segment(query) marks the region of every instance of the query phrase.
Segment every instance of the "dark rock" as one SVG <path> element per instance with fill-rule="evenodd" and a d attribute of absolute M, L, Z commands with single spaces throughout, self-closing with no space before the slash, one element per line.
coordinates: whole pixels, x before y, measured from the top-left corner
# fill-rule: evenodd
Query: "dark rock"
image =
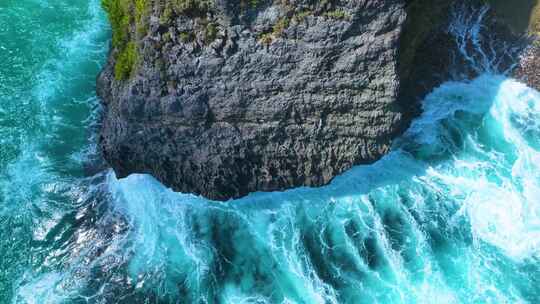
<path fill-rule="evenodd" d="M 514 74 L 515 77 L 521 80 L 531 87 L 540 90 L 540 74 L 537 72 L 540 71 L 540 42 L 537 40 L 530 45 L 522 55 L 518 66 Z"/>
<path fill-rule="evenodd" d="M 263 0 L 258 7 L 241 7 L 236 0 L 219 0 L 211 11 L 201 17 L 178 15 L 165 24 L 160 24 L 160 7 L 154 7 L 148 19 L 148 34 L 138 40 L 140 61 L 132 78 L 121 81 L 114 78 L 115 50 L 98 79 L 98 92 L 104 102 L 105 112 L 100 138 L 103 155 L 120 178 L 133 173 L 149 173 L 177 191 L 197 193 L 212 199 L 222 200 L 244 196 L 250 192 L 279 190 L 299 186 L 321 186 L 354 165 L 373 162 L 388 151 L 393 138 L 399 134 L 418 111 L 418 98 L 438 84 L 428 73 L 449 74 L 449 64 L 456 46 L 446 31 L 450 11 L 448 1 L 362 0 L 323 1 L 305 0 L 286 1 L 279 4 Z M 437 17 L 421 24 L 427 27 L 420 33 L 402 34 L 408 11 L 418 16 L 436 10 Z M 208 42 L 207 26 L 212 23 L 217 29 L 213 40 Z M 420 25 L 408 20 L 404 30 L 412 31 Z M 408 6 L 421 1 L 425 7 Z"/>

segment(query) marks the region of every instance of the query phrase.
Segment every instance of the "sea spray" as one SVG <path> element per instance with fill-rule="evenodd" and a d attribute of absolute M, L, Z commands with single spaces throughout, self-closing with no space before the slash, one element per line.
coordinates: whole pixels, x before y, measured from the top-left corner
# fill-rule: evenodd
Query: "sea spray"
<path fill-rule="evenodd" d="M 75 50 L 64 58 L 50 61 L 32 88 L 36 119 L 17 118 L 19 123 L 37 121 L 46 124 L 31 132 L 23 132 L 21 149 L 27 149 L 1 170 L 0 197 L 12 197 L 7 208 L 3 205 L 1 220 L 25 228 L 13 233 L 18 228 L 1 233 L 12 238 L 0 241 L 3 250 L 2 269 L 9 263 L 7 274 L 15 284 L 8 292 L 0 290 L 7 298 L 14 292 L 13 303 L 134 303 L 138 302 L 189 303 L 537 303 L 540 297 L 538 161 L 540 93 L 504 76 L 489 72 L 471 81 L 447 82 L 430 94 L 423 102 L 424 113 L 396 143 L 391 153 L 373 165 L 355 167 L 321 189 L 302 188 L 281 192 L 252 194 L 245 198 L 225 203 L 212 202 L 192 195 L 172 192 L 148 175 L 134 175 L 118 181 L 111 171 L 82 179 L 75 164 L 69 174 L 51 165 L 68 160 L 78 161 L 83 146 L 66 154 L 62 143 L 79 125 L 64 119 L 68 103 L 61 96 L 79 92 L 78 87 L 70 87 L 69 77 L 58 79 L 48 74 L 57 71 L 68 74 L 71 70 L 62 64 L 79 65 L 87 58 L 78 54 L 89 47 L 99 54 L 104 41 L 84 38 L 93 29 L 67 34 L 64 43 Z M 95 102 L 89 77 L 80 75 L 85 84 L 77 100 Z M 49 130 L 49 122 L 53 124 L 55 145 L 41 145 L 41 129 Z M 481 24 L 481 11 L 461 20 L 471 20 L 473 25 Z M 495 64 L 493 60 L 482 61 L 473 55 L 471 63 Z M 26 226 L 20 224 L 21 217 L 34 222 Z M 101 24 L 102 16 L 98 14 L 91 24 Z M 91 11 L 98 8 L 98 1 L 90 1 Z M 481 72 L 496 70 L 479 65 Z M 75 47 L 82 40 L 84 48 Z"/>
<path fill-rule="evenodd" d="M 330 186 L 316 189 L 303 188 L 277 193 L 259 193 L 226 204 L 214 203 L 193 196 L 173 193 L 148 176 L 136 175 L 118 181 L 111 174 L 109 183 L 117 205 L 132 224 L 129 275 L 144 282 L 138 286 L 147 292 L 157 292 L 165 298 L 228 303 L 247 301 L 274 303 L 290 301 L 294 303 L 427 302 L 435 296 L 442 302 L 515 302 L 537 299 L 539 293 L 534 286 L 536 271 L 524 275 L 519 272 L 520 267 L 534 267 L 539 250 L 538 233 L 538 166 L 533 162 L 521 163 L 536 158 L 538 151 L 522 138 L 525 132 L 539 132 L 518 122 L 538 119 L 539 93 L 503 76 L 486 74 L 472 81 L 445 83 L 424 100 L 424 114 L 413 123 L 388 156 L 373 165 L 357 167 L 336 179 Z"/>

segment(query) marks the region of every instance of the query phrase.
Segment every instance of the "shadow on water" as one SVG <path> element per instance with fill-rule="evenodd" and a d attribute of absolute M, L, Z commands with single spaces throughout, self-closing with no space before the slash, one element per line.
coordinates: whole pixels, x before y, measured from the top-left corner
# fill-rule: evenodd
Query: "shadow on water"
<path fill-rule="evenodd" d="M 538 0 L 522 0 L 518 1 L 496 0 L 489 0 L 490 4 L 496 13 L 504 19 L 505 23 L 510 24 L 515 31 L 519 33 L 526 32 L 529 28 L 533 29 L 538 18 L 538 8 L 539 4 Z M 522 16 L 527 16 L 530 15 L 528 19 Z"/>
<path fill-rule="evenodd" d="M 392 152 L 375 164 L 356 167 L 335 179 L 330 185 L 319 188 L 303 188 L 271 193 L 257 193 L 224 204 L 170 191 L 149 176 L 134 175 L 118 182 L 111 174 L 109 181 L 116 211 L 125 216 L 130 228 L 127 237 L 127 275 L 134 280 L 129 285 L 139 296 L 154 294 L 160 299 L 236 303 L 240 301 L 314 303 L 398 302 L 419 301 L 433 296 L 442 297 L 441 302 L 499 301 L 538 300 L 540 295 L 537 289 L 538 257 L 535 253 L 540 246 L 534 239 L 537 233 L 534 226 L 517 226 L 514 222 L 537 222 L 538 207 L 534 203 L 538 196 L 524 197 L 519 193 L 524 185 L 519 175 L 535 174 L 535 165 L 520 173 L 515 168 L 524 159 L 536 157 L 537 150 L 523 145 L 523 137 L 513 131 L 523 131 L 524 122 L 516 122 L 538 114 L 537 109 L 509 109 L 510 105 L 539 103 L 538 93 L 502 76 L 484 75 L 470 82 L 446 83 L 426 98 L 423 114 L 396 144 Z M 522 210 L 503 218 L 509 207 Z M 534 181 L 529 187 L 538 188 Z"/>

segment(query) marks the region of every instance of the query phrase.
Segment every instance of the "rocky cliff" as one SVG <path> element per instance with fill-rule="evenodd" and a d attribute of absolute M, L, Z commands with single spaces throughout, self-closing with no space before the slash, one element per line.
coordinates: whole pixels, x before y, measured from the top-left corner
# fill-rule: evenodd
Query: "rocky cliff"
<path fill-rule="evenodd" d="M 100 141 L 104 156 L 120 178 L 132 173 L 149 173 L 175 190 L 200 194 L 212 199 L 222 200 L 240 197 L 250 192 L 279 190 L 299 186 L 321 186 L 354 165 L 375 161 L 387 152 L 394 137 L 401 132 L 418 110 L 417 100 L 446 77 L 455 46 L 446 30 L 452 1 L 394 0 L 282 0 L 222 0 L 208 1 L 186 0 L 103 0 L 113 27 L 113 44 L 108 63 L 98 79 L 98 92 L 104 101 L 105 111 Z"/>

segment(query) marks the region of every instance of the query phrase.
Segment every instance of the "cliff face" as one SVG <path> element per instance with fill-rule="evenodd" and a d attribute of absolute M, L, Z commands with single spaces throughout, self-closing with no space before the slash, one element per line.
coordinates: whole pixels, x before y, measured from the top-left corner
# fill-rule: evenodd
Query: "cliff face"
<path fill-rule="evenodd" d="M 113 25 L 113 46 L 108 63 L 98 79 L 98 92 L 106 105 L 100 141 L 104 156 L 120 178 L 132 173 L 149 173 L 175 190 L 199 194 L 218 200 L 241 197 L 249 192 L 279 190 L 299 186 L 320 186 L 356 164 L 372 162 L 387 153 L 393 137 L 400 133 L 417 111 L 417 100 L 440 81 L 430 76 L 435 70 L 440 75 L 447 74 L 452 49 L 446 30 L 450 1 L 362 0 L 291 0 L 287 1 L 237 0 L 198 1 L 194 0 L 103 0 Z M 416 19 L 407 18 L 407 12 L 414 14 Z M 403 34 L 403 28 L 417 32 Z"/>
<path fill-rule="evenodd" d="M 163 17 L 166 6 L 152 7 L 148 19 L 148 32 L 138 43 L 139 52 L 136 71 L 126 79 L 115 79 L 114 57 L 100 76 L 100 92 L 107 106 L 102 132 L 102 146 L 105 157 L 120 177 L 136 172 L 150 173 L 178 191 L 198 193 L 216 200 L 239 197 L 256 190 L 268 191 L 304 185 L 319 187 L 355 164 L 376 160 L 388 150 L 391 138 L 400 129 L 401 115 L 395 99 L 398 91 L 397 60 L 398 41 L 405 14 L 403 1 L 342 1 L 339 5 L 317 1 L 292 1 L 288 3 L 247 3 L 242 7 L 232 0 L 218 2 L 206 12 L 181 12 L 172 8 L 168 19 Z"/>

